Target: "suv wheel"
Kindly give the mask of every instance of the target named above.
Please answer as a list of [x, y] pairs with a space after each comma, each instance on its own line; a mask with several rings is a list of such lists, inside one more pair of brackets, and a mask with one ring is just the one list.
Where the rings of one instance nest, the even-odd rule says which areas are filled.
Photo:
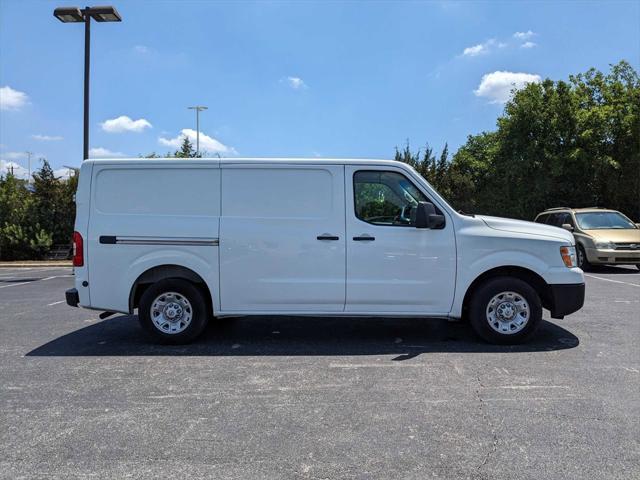
[[577, 244], [576, 246], [577, 252], [577, 259], [578, 267], [585, 271], [589, 269], [591, 265], [590, 264], [587, 258], [584, 248], [581, 244]]
[[206, 303], [203, 294], [196, 286], [189, 282], [181, 279], [164, 279], [147, 288], [140, 299], [139, 308], [139, 320], [144, 329], [160, 343], [183, 344], [191, 342], [202, 332], [206, 325], [207, 315]]
[[521, 279], [510, 277], [497, 277], [487, 281], [476, 290], [469, 305], [469, 314], [470, 322], [474, 330], [481, 338], [490, 343], [501, 344], [519, 344], [530, 338], [540, 324], [542, 317], [542, 308], [539, 296], [533, 287]]

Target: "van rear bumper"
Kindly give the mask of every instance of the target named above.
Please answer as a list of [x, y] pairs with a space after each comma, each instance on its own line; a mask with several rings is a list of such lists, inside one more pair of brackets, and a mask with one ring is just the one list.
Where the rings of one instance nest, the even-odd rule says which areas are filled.
[[79, 303], [79, 296], [78, 292], [76, 288], [73, 288], [66, 290], [65, 294], [66, 302], [69, 306], [78, 307]]
[[585, 283], [578, 284], [549, 284], [550, 298], [551, 304], [549, 305], [552, 318], [561, 319], [565, 316], [575, 312], [582, 308], [584, 304], [585, 294]]

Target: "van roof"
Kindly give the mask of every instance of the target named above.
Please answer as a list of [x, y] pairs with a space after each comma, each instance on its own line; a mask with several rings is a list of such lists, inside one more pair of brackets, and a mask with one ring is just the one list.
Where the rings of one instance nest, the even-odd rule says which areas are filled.
[[364, 165], [380, 165], [397, 166], [401, 165], [408, 166], [405, 163], [393, 160], [373, 159], [333, 158], [284, 158], [280, 157], [274, 158], [238, 158], [234, 157], [216, 158], [153, 158], [138, 157], [134, 158], [113, 158], [89, 159], [82, 163], [90, 162], [97, 164], [140, 164], [159, 163], [204, 164], [216, 163], [217, 164], [334, 164], [341, 165], [345, 164]]

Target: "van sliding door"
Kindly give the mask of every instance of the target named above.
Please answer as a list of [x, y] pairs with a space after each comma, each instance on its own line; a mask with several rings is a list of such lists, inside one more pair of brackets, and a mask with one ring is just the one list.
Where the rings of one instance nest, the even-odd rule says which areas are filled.
[[344, 167], [339, 165], [280, 165], [222, 164], [222, 213], [220, 227], [220, 239], [221, 311], [226, 312], [242, 311], [253, 312], [257, 311], [272, 312], [278, 311], [305, 312], [338, 311], [344, 310], [346, 273], [345, 264]]

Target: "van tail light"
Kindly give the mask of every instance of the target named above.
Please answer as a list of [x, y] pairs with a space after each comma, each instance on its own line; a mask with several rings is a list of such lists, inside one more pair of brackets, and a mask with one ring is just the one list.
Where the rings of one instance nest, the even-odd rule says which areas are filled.
[[74, 230], [73, 237], [73, 267], [80, 267], [84, 265], [83, 244], [83, 239], [80, 233]]

